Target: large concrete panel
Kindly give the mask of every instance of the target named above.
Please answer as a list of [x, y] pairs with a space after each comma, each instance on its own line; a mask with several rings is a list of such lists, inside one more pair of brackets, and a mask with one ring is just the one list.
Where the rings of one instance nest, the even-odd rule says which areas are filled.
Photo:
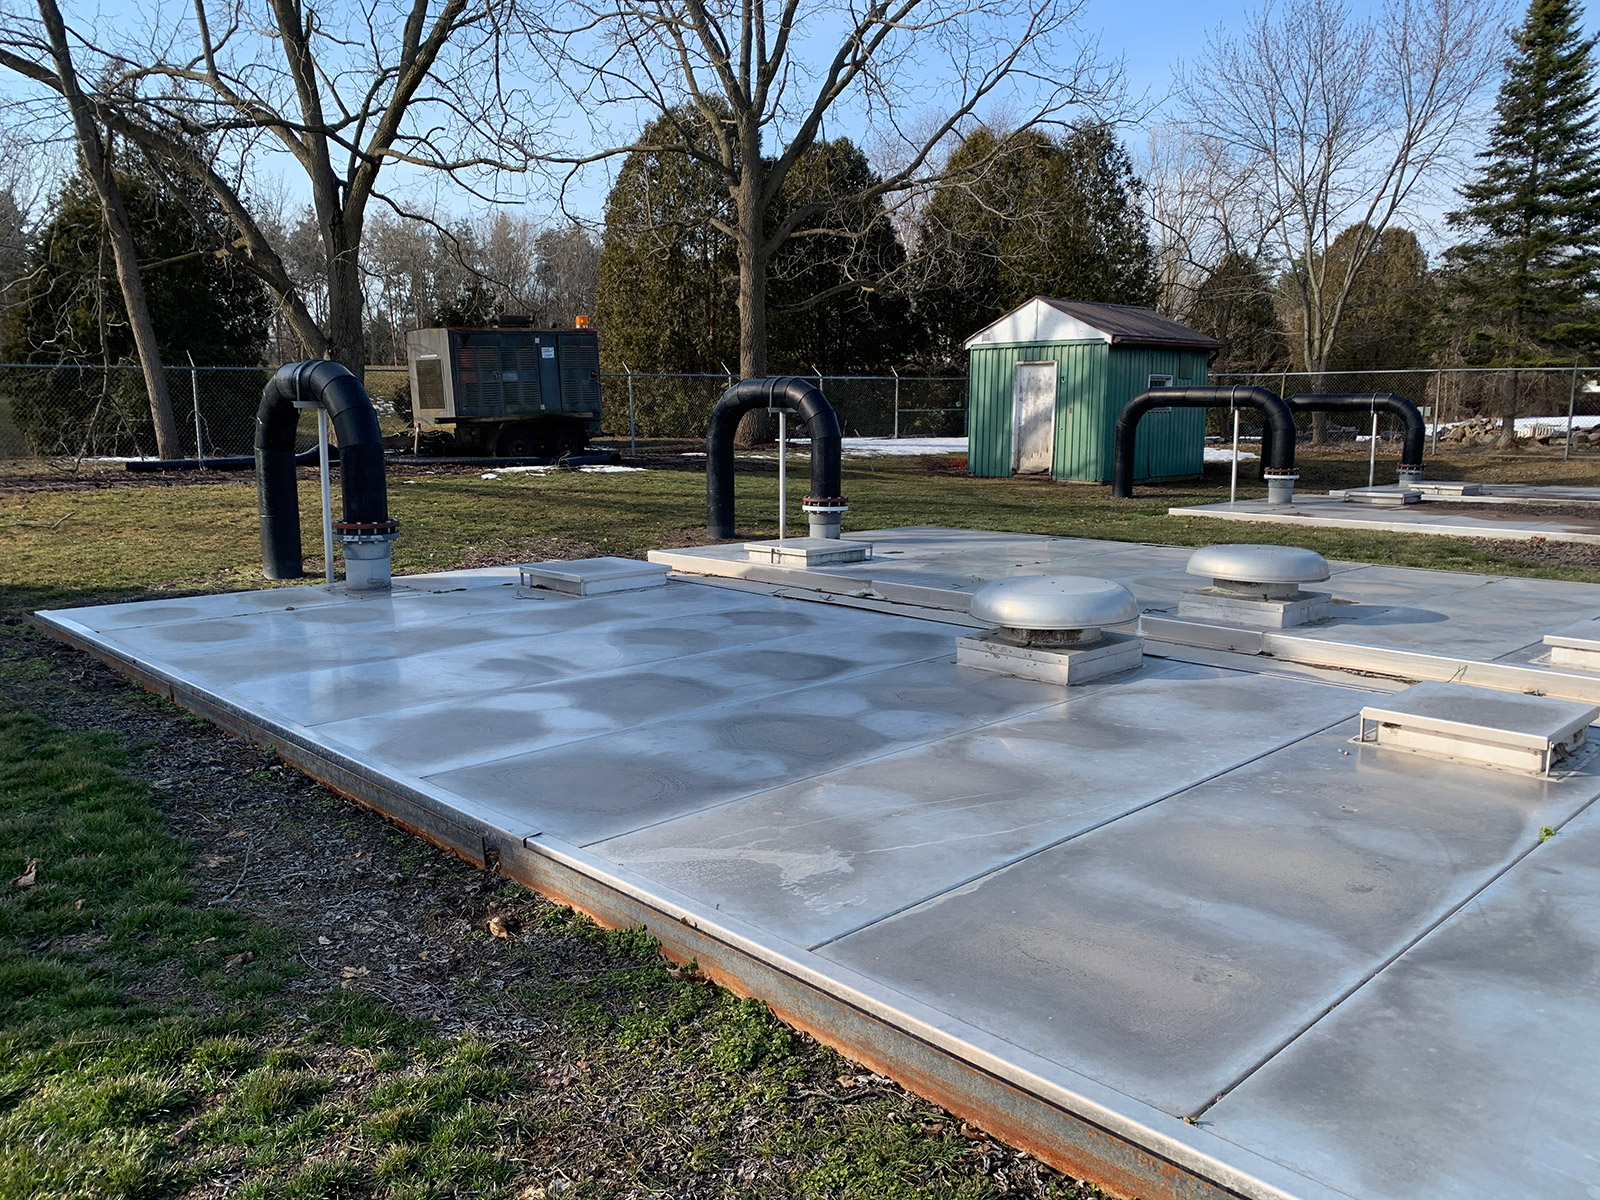
[[[793, 942], [815, 946], [994, 870], [1023, 855], [1141, 807], [1352, 715], [1371, 694], [1339, 687], [1149, 660], [1142, 677], [1073, 688], [1062, 702], [1060, 690], [1039, 685], [1050, 707], [852, 767], [602, 843], [597, 851], [717, 907], [740, 912]], [[944, 677], [917, 691], [916, 699], [952, 713], [972, 711], [974, 691], [1022, 682], [928, 663], [915, 670]], [[903, 692], [876, 701], [892, 705]]]
[[1600, 1193], [1600, 878], [1600, 811], [1589, 809], [1208, 1111], [1203, 1125], [1242, 1146], [1267, 1148], [1271, 1156], [1353, 1196], [1407, 1200], [1478, 1200], [1485, 1197], [1591, 1200]]
[[820, 952], [1175, 1115], [1195, 1114], [1262, 1062], [1538, 842], [1539, 829], [1570, 817], [1600, 791], [1600, 777], [1592, 763], [1551, 782], [1424, 759], [1413, 754], [1350, 743], [1356, 722], [1348, 722], [831, 944]]

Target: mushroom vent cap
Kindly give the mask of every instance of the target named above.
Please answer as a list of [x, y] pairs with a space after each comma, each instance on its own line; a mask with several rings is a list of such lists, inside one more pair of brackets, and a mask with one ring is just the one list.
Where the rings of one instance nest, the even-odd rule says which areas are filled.
[[1323, 581], [1330, 577], [1328, 565], [1323, 556], [1307, 549], [1289, 546], [1240, 544], [1230, 544], [1202, 548], [1191, 555], [1186, 566], [1187, 573], [1213, 579], [1219, 582], [1232, 581], [1271, 585], [1286, 585]]
[[1140, 613], [1133, 594], [1123, 585], [1097, 577], [1066, 575], [1016, 576], [987, 583], [974, 593], [970, 608], [971, 616], [992, 625], [1021, 630], [1089, 630], [1132, 622]]

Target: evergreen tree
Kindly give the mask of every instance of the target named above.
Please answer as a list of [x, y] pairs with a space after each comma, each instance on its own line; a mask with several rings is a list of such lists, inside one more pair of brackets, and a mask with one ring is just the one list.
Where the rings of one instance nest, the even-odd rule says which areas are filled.
[[[602, 332], [601, 349], [609, 370], [625, 364], [642, 372], [718, 372], [738, 361], [737, 262], [729, 230], [733, 206], [720, 173], [677, 150], [640, 149], [628, 154], [608, 196], [605, 228], [599, 262], [596, 316]], [[664, 116], [645, 129], [642, 144], [669, 143], [675, 136], [675, 123]], [[693, 122], [693, 113], [684, 112], [677, 119]]]
[[823, 203], [829, 206], [806, 222], [806, 229], [785, 240], [769, 266], [768, 303], [769, 368], [776, 373], [882, 374], [888, 366], [903, 363], [917, 348], [918, 337], [905, 298], [885, 285], [901, 271], [907, 258], [880, 198], [865, 201], [855, 198], [879, 182], [864, 153], [846, 137], [817, 141], [799, 157], [768, 217], [775, 227], [800, 204]]
[[1156, 267], [1141, 201], [1141, 186], [1128, 155], [1108, 125], [1083, 122], [1057, 140], [1037, 130], [1005, 136], [983, 127], [967, 137], [951, 157], [952, 174], [930, 200], [919, 230], [919, 244], [928, 256], [928, 283], [917, 299], [937, 352], [954, 360], [964, 338], [1035, 294], [1079, 300], [1148, 305], [1156, 300]]
[[1460, 191], [1465, 206], [1449, 215], [1450, 225], [1467, 233], [1467, 239], [1447, 252], [1451, 278], [1451, 320], [1457, 327], [1457, 339], [1467, 360], [1481, 365], [1512, 366], [1557, 363], [1600, 344], [1600, 328], [1594, 302], [1600, 275], [1600, 164], [1594, 107], [1597, 94], [1593, 54], [1596, 38], [1582, 36], [1573, 0], [1532, 0], [1523, 24], [1512, 32], [1514, 51], [1508, 58], [1488, 147], [1478, 156], [1484, 162], [1478, 177]]
[[[637, 372], [716, 374], [739, 362], [738, 259], [730, 228], [734, 208], [724, 178], [703, 163], [679, 151], [644, 149], [627, 156], [608, 197], [595, 308], [607, 370], [627, 365]], [[858, 198], [877, 181], [864, 153], [848, 139], [818, 140], [799, 156], [766, 215], [774, 233], [803, 207], [809, 210], [767, 266], [766, 321], [770, 370], [797, 374], [879, 372], [915, 349], [907, 303], [887, 293], [882, 285], [903, 267], [906, 258], [881, 199]], [[641, 381], [640, 402], [649, 429], [682, 433], [703, 424], [705, 413], [689, 405], [690, 392]], [[646, 129], [642, 142], [668, 144], [676, 129], [664, 118]], [[698, 119], [686, 110], [677, 120]]]
[[[1375, 235], [1370, 227], [1358, 223], [1345, 228], [1334, 239], [1325, 255], [1317, 255], [1315, 270], [1327, 278], [1345, 278], [1358, 247], [1366, 247], [1366, 256], [1354, 272], [1344, 303], [1338, 341], [1327, 359], [1327, 372], [1408, 368], [1421, 365], [1436, 302], [1435, 281], [1428, 271], [1427, 255], [1413, 231], [1394, 225]], [[1297, 373], [1311, 370], [1304, 361], [1305, 339], [1301, 335], [1304, 307], [1288, 293], [1282, 297], [1293, 345], [1292, 366]], [[1286, 294], [1295, 286], [1287, 277], [1280, 282]], [[1332, 305], [1332, 297], [1324, 297], [1325, 304]]]
[[[187, 364], [189, 356], [205, 365], [258, 365], [262, 359], [270, 303], [258, 279], [227, 252], [232, 233], [217, 204], [198, 189], [175, 195], [168, 181], [148, 171], [118, 172], [118, 181], [130, 219], [161, 358], [166, 364]], [[27, 268], [5, 322], [0, 350], [9, 362], [63, 362], [127, 364], [137, 361], [132, 336], [110, 262], [98, 200], [84, 177], [74, 174], [51, 205], [52, 217], [38, 232], [29, 248]]]
[[[169, 371], [183, 371], [182, 384], [175, 388], [180, 426], [187, 424], [188, 365], [257, 366], [263, 361], [271, 305], [260, 280], [230, 253], [233, 231], [210, 193], [169, 180], [143, 165], [116, 174], [136, 248], [159, 355]], [[51, 206], [52, 218], [38, 230], [28, 249], [26, 269], [0, 332], [0, 352], [8, 362], [130, 367], [139, 360], [115, 273], [98, 196], [82, 174], [69, 178]], [[54, 382], [35, 375], [15, 401], [13, 414], [39, 453], [144, 453], [154, 448], [151, 414], [142, 375], [136, 370], [70, 372]], [[263, 380], [250, 372], [231, 372], [201, 377], [209, 449], [246, 449]]]

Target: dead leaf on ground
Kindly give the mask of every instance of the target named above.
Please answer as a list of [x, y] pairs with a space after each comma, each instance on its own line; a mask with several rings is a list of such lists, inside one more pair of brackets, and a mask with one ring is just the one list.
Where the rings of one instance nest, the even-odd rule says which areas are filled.
[[513, 916], [500, 914], [489, 917], [487, 924], [487, 930], [496, 938], [511, 938], [521, 929], [520, 921]]
[[331, 939], [330, 939], [324, 935], [320, 935], [317, 939], [317, 944], [320, 946], [329, 946], [333, 944]]
[[215, 867], [235, 861], [235, 856], [215, 854], [203, 854], [198, 861], [199, 865], [203, 867]]
[[347, 966], [342, 968], [341, 975], [347, 979], [369, 976], [371, 973], [370, 969], [366, 967], [351, 967]]
[[188, 1137], [197, 1122], [197, 1118], [190, 1118], [169, 1136], [169, 1145], [176, 1146], [182, 1144]]
[[44, 860], [37, 858], [29, 858], [22, 874], [10, 880], [11, 885], [17, 888], [26, 890], [32, 888], [37, 881], [37, 873]]
[[229, 839], [241, 839], [249, 836], [249, 831], [245, 829], [236, 829], [224, 836]]
[[86, 902], [84, 898], [80, 898], [75, 901], [73, 907], [75, 911], [82, 910]]
[[224, 960], [223, 966], [224, 970], [232, 970], [255, 961], [257, 955], [252, 951], [245, 950], [231, 955]]

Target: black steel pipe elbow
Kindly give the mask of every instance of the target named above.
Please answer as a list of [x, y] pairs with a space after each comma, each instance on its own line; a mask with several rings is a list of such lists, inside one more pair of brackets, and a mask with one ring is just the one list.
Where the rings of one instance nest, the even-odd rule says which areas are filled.
[[707, 535], [719, 540], [735, 536], [734, 509], [734, 436], [741, 416], [752, 409], [773, 408], [797, 415], [804, 423], [810, 443], [811, 482], [806, 504], [842, 508], [841, 432], [836, 413], [820, 389], [804, 378], [785, 376], [742, 380], [727, 389], [714, 407], [707, 433]]
[[[1379, 410], [1394, 413], [1401, 421], [1404, 428], [1400, 469], [1420, 471], [1422, 467], [1426, 428], [1420, 409], [1408, 398], [1385, 392], [1356, 394], [1297, 394], [1286, 398], [1285, 402], [1294, 414], [1305, 412], [1368, 412]], [[1269, 450], [1271, 434], [1269, 429], [1263, 433], [1262, 452], [1264, 461]]]
[[1250, 386], [1155, 388], [1136, 396], [1125, 405], [1116, 422], [1113, 452], [1113, 498], [1123, 499], [1132, 498], [1137, 426], [1145, 412], [1158, 407], [1184, 407], [1217, 408], [1249, 407], [1261, 411], [1267, 429], [1273, 432], [1272, 449], [1268, 450], [1264, 439], [1262, 455], [1265, 469], [1276, 474], [1291, 474], [1294, 468], [1295, 430], [1292, 412], [1282, 398], [1265, 388]]
[[255, 449], [263, 570], [267, 579], [296, 579], [304, 574], [295, 468], [295, 441], [298, 418], [297, 401], [317, 403], [327, 411], [338, 441], [343, 519], [338, 528], [347, 535], [380, 537], [392, 535], [398, 527], [388, 516], [382, 438], [375, 410], [361, 382], [341, 364], [323, 359], [282, 366], [265, 387], [256, 418]]

